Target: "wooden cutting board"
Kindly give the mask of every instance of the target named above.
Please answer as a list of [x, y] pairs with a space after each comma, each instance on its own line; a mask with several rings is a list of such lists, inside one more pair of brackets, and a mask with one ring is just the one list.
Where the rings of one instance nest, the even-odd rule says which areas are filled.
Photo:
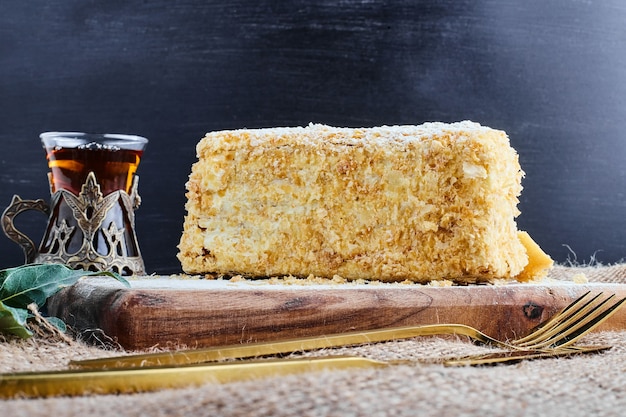
[[[172, 346], [182, 344], [192, 348], [273, 340], [397, 326], [445, 323], [458, 323], [473, 326], [496, 338], [507, 339], [522, 336], [587, 291], [612, 293], [626, 298], [626, 284], [585, 284], [563, 283], [436, 287], [420, 285], [392, 284], [293, 285], [270, 284], [266, 281], [233, 282], [221, 280], [179, 279], [164, 277], [133, 278], [130, 289], [111, 279], [98, 277], [84, 279], [51, 297], [47, 306], [49, 314], [59, 317], [87, 338], [110, 339], [130, 350]], [[626, 309], [621, 309], [599, 329], [608, 330], [626, 329]]]

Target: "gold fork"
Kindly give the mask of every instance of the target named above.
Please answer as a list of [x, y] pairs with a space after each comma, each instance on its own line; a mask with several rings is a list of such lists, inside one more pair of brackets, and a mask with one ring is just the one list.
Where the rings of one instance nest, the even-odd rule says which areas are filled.
[[474, 355], [464, 357], [447, 359], [442, 362], [447, 366], [486, 365], [508, 362], [516, 362], [521, 360], [600, 352], [611, 348], [611, 346], [574, 346], [573, 343], [577, 341], [615, 313], [626, 300], [622, 299], [607, 307], [608, 303], [614, 298], [614, 294], [601, 301], [602, 292], [592, 297], [588, 291], [587, 292], [549, 320], [541, 324], [528, 336], [509, 342], [515, 349], [502, 352]]
[[472, 327], [459, 324], [442, 324], [398, 327], [285, 340], [170, 352], [163, 352], [74, 361], [69, 362], [71, 367], [87, 369], [106, 369], [147, 366], [167, 366], [191, 364], [229, 359], [237, 359], [277, 355], [321, 349], [350, 346], [411, 338], [421, 336], [444, 335], [462, 335], [484, 344], [515, 351], [543, 350], [551, 352], [558, 348], [564, 349], [592, 330], [615, 313], [626, 300], [622, 299], [609, 306], [608, 302], [613, 299], [614, 294], [599, 303], [602, 293], [592, 296], [587, 292], [524, 338], [505, 342], [495, 339]]

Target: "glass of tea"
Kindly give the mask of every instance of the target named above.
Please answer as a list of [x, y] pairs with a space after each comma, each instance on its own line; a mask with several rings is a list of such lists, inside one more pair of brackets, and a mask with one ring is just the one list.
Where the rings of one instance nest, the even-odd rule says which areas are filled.
[[[106, 270], [128, 275], [139, 275], [145, 272], [134, 228], [135, 224], [134, 212], [139, 206], [141, 200], [138, 194], [138, 178], [136, 172], [148, 140], [140, 136], [116, 134], [92, 134], [76, 132], [47, 132], [40, 135], [50, 170], [48, 175], [51, 195], [50, 205], [42, 200], [22, 200], [17, 194], [2, 216], [2, 226], [6, 235], [20, 245], [24, 251], [27, 263], [63, 263], [73, 268], [96, 271]], [[13, 218], [19, 214], [30, 209], [40, 211], [48, 215], [48, 223], [41, 243], [38, 247], [26, 236], [15, 228]]]
[[51, 192], [53, 193], [59, 189], [64, 189], [78, 195], [90, 172], [94, 172], [96, 178], [101, 188], [103, 195], [107, 195], [116, 190], [123, 190], [129, 193], [132, 181], [148, 141], [145, 137], [116, 134], [93, 134], [70, 132], [47, 132], [40, 135], [41, 140], [46, 152], [49, 167], [51, 171]]

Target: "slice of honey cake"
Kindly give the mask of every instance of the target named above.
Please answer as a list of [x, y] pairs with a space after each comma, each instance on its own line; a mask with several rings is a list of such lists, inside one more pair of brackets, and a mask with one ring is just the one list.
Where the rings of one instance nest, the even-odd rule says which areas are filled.
[[187, 184], [186, 216], [178, 256], [184, 271], [191, 274], [208, 273], [266, 276], [284, 275], [330, 277], [337, 275], [350, 279], [427, 282], [444, 278], [462, 283], [481, 282], [518, 277], [528, 280], [543, 274], [541, 270], [530, 275], [520, 275], [529, 262], [525, 245], [519, 238], [515, 220], [523, 173], [518, 162], [518, 156], [504, 132], [466, 121], [452, 124], [428, 123], [417, 126], [388, 126], [354, 129], [314, 124], [304, 127], [231, 130], [208, 133], [197, 145], [197, 158]]

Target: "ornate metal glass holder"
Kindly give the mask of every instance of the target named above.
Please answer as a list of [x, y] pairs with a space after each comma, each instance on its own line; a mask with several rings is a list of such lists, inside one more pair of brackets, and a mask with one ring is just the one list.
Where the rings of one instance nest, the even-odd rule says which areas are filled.
[[[64, 189], [52, 193], [50, 207], [42, 200], [22, 200], [17, 194], [2, 216], [2, 226], [5, 234], [23, 248], [27, 263], [62, 263], [72, 268], [96, 271], [104, 270], [117, 272], [126, 275], [141, 275], [145, 273], [144, 264], [134, 230], [135, 224], [134, 210], [138, 208], [141, 202], [138, 192], [138, 176], [134, 176], [130, 195], [121, 189], [104, 196], [93, 172], [90, 172], [78, 196]], [[32, 240], [16, 229], [13, 223], [14, 217], [24, 211], [33, 209], [50, 215], [47, 231], [38, 250]]]

